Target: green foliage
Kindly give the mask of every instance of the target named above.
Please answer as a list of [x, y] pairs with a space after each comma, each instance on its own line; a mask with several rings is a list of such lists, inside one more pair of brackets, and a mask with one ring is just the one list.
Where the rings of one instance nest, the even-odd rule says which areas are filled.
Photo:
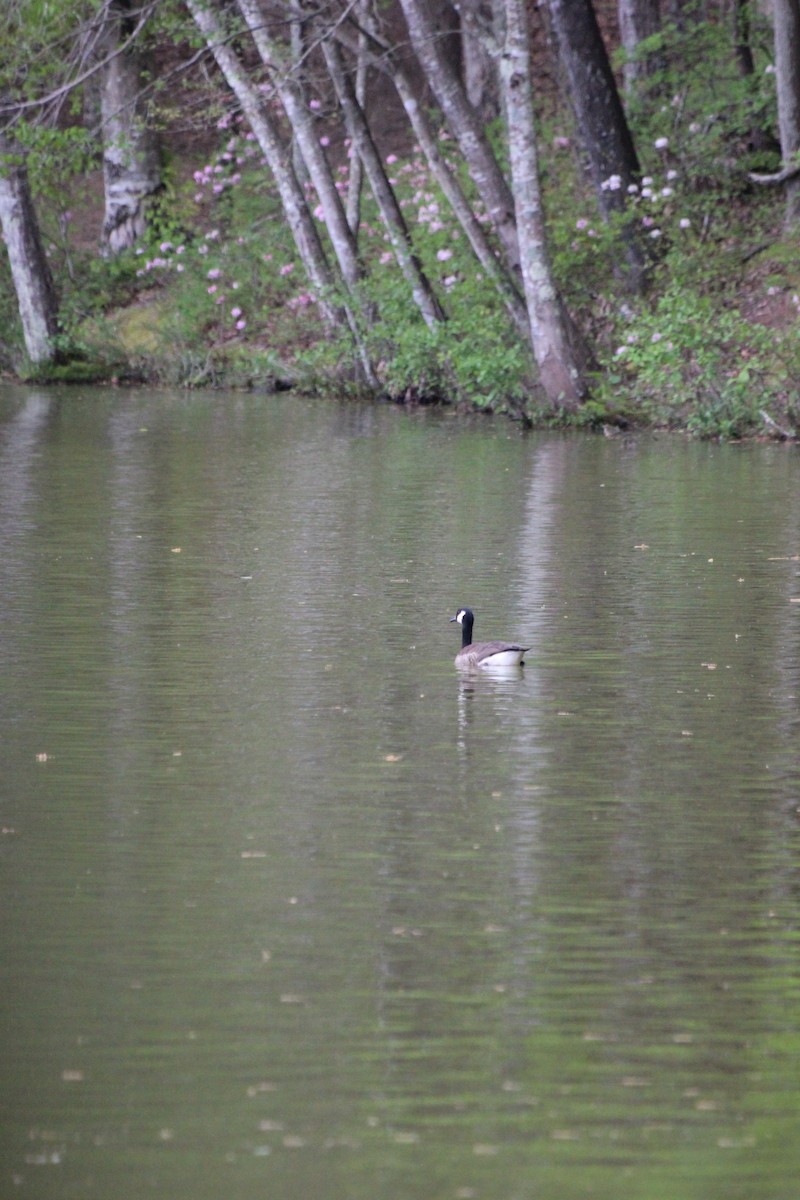
[[[734, 52], [732, 23], [728, 20], [703, 19], [699, 5], [685, 8], [680, 24], [666, 20], [660, 33], [641, 44], [637, 57], [646, 59], [654, 68], [627, 100], [628, 117], [639, 147], [646, 152], [661, 136], [669, 139], [686, 187], [704, 192], [724, 190], [727, 197], [741, 186], [749, 169], [776, 165], [778, 156], [774, 74], [772, 67], [774, 48], [770, 23], [754, 4], [749, 6], [751, 22], [749, 41], [755, 70], [744, 74]], [[654, 165], [649, 155], [645, 159], [645, 169]]]
[[770, 361], [774, 354], [774, 338], [768, 331], [743, 321], [735, 310], [671, 281], [652, 306], [642, 307], [626, 325], [624, 339], [614, 355], [603, 390], [624, 384], [635, 399], [635, 412], [649, 423], [675, 428], [683, 427], [700, 436], [738, 437], [760, 425], [759, 410], [772, 367]]
[[[700, 436], [735, 436], [762, 427], [762, 392], [775, 398], [791, 426], [800, 341], [790, 318], [780, 338], [739, 315], [737, 294], [750, 283], [741, 250], [769, 238], [781, 200], [775, 192], [752, 193], [746, 170], [772, 167], [775, 102], [767, 23], [754, 17], [755, 73], [744, 77], [735, 64], [729, 23], [698, 20], [683, 6], [683, 30], [671, 25], [640, 49], [657, 68], [643, 82], [628, 106], [645, 175], [621, 215], [604, 224], [555, 94], [537, 99], [541, 122], [541, 163], [550, 250], [559, 288], [603, 364], [591, 398], [571, 420], [590, 425], [624, 418], [686, 429]], [[103, 259], [71, 216], [70, 187], [98, 159], [99, 141], [83, 129], [77, 113], [54, 124], [39, 120], [37, 108], [14, 132], [27, 158], [43, 220], [46, 247], [61, 295], [62, 323], [73, 360], [192, 386], [226, 381], [260, 388], [288, 375], [310, 387], [324, 380], [345, 387], [357, 361], [347, 333], [333, 339], [324, 330], [260, 151], [222, 88], [204, 90], [204, 120], [216, 123], [219, 150], [182, 185], [177, 160], [167, 170], [163, 193], [150, 210], [147, 240], [133, 252]], [[526, 341], [515, 329], [495, 288], [482, 273], [420, 155], [404, 148], [385, 159], [417, 255], [448, 316], [446, 322], [429, 330], [394, 257], [377, 208], [365, 190], [358, 240], [364, 276], [361, 286], [362, 333], [384, 388], [392, 397], [453, 402], [542, 419], [533, 400], [535, 375]], [[22, 51], [0, 68], [0, 83], [15, 100], [40, 96], [73, 74], [80, 21], [98, 13], [101, 0], [13, 0], [11, 20]], [[620, 268], [622, 232], [638, 237], [653, 257], [647, 301], [630, 297]], [[0, 266], [0, 365], [12, 370], [23, 360], [4, 261]], [[187, 42], [182, 6], [163, 0], [143, 44]], [[184, 86], [164, 88], [156, 78], [150, 117], [167, 123], [183, 112]], [[763, 288], [797, 292], [796, 245], [787, 241], [783, 266], [775, 258]], [[481, 219], [485, 219], [461, 155], [443, 129], [440, 144]], [[339, 149], [332, 149], [340, 190], [349, 186], [347, 162]], [[500, 161], [506, 153], [499, 121], [490, 131]], [[318, 230], [331, 264], [336, 259], [318, 210]], [[324, 132], [329, 133], [337, 108], [327, 105]], [[189, 22], [188, 42], [198, 47], [197, 32]]]

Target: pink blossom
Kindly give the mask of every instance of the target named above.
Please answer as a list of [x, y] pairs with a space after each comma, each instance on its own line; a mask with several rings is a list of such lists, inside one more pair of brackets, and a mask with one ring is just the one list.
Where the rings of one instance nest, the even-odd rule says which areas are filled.
[[207, 288], [208, 295], [213, 295], [217, 290], [217, 285], [213, 284]]
[[221, 274], [221, 270], [218, 268], [211, 268], [207, 273], [207, 278], [213, 280], [219, 278]]
[[399, 160], [395, 154], [391, 154], [386, 157], [386, 161], [387, 165], [391, 165], [397, 162]]
[[318, 111], [321, 107], [321, 102], [317, 99], [312, 99], [309, 103], [309, 108], [314, 111]]
[[440, 249], [437, 253], [436, 257], [439, 261], [444, 262], [448, 260], [452, 257], [452, 250], [448, 249]]
[[236, 306], [231, 309], [231, 316], [235, 318], [239, 318], [242, 314], [242, 309]]
[[294, 265], [293, 263], [288, 263], [281, 266], [280, 271], [280, 276], [285, 276], [289, 274], [293, 271]]
[[247, 323], [245, 319], [241, 319], [236, 321], [236, 329], [240, 331], [245, 329]]
[[327, 135], [323, 135], [325, 136], [320, 137], [319, 142], [322, 147], [327, 147], [330, 143], [330, 139]]

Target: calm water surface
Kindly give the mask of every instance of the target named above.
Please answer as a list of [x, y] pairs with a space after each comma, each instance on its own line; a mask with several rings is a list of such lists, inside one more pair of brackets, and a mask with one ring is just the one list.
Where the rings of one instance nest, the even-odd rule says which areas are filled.
[[[0, 393], [0, 848], [1, 909], [0, 1195], [50, 1200], [311, 1198], [315, 1200], [616, 1200], [633, 1197], [795, 1200], [800, 1193], [800, 471], [795, 447], [701, 445], [646, 436], [630, 444], [589, 437], [524, 436], [508, 425], [288, 398], [6, 389]], [[447, 619], [465, 603], [477, 610], [477, 637], [515, 637], [533, 646], [524, 672], [460, 677], [452, 663], [459, 636]]]

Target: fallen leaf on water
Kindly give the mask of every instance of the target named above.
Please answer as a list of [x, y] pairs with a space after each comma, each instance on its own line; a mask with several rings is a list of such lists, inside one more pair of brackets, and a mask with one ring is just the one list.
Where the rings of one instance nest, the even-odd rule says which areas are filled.
[[265, 1081], [257, 1084], [248, 1086], [247, 1091], [247, 1095], [252, 1098], [261, 1093], [266, 1093], [275, 1092], [277, 1089], [274, 1083]]
[[389, 754], [384, 756], [384, 761], [392, 763], [401, 761], [403, 756], [400, 754]]

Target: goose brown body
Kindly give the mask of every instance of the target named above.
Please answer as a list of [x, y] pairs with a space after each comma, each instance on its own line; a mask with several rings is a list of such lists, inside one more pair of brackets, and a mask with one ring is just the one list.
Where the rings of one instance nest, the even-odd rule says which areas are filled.
[[525, 653], [531, 648], [514, 643], [501, 641], [472, 642], [472, 635], [474, 620], [474, 615], [471, 609], [461, 608], [451, 620], [461, 625], [462, 635], [462, 646], [455, 658], [455, 664], [460, 667], [510, 667], [523, 665]]

